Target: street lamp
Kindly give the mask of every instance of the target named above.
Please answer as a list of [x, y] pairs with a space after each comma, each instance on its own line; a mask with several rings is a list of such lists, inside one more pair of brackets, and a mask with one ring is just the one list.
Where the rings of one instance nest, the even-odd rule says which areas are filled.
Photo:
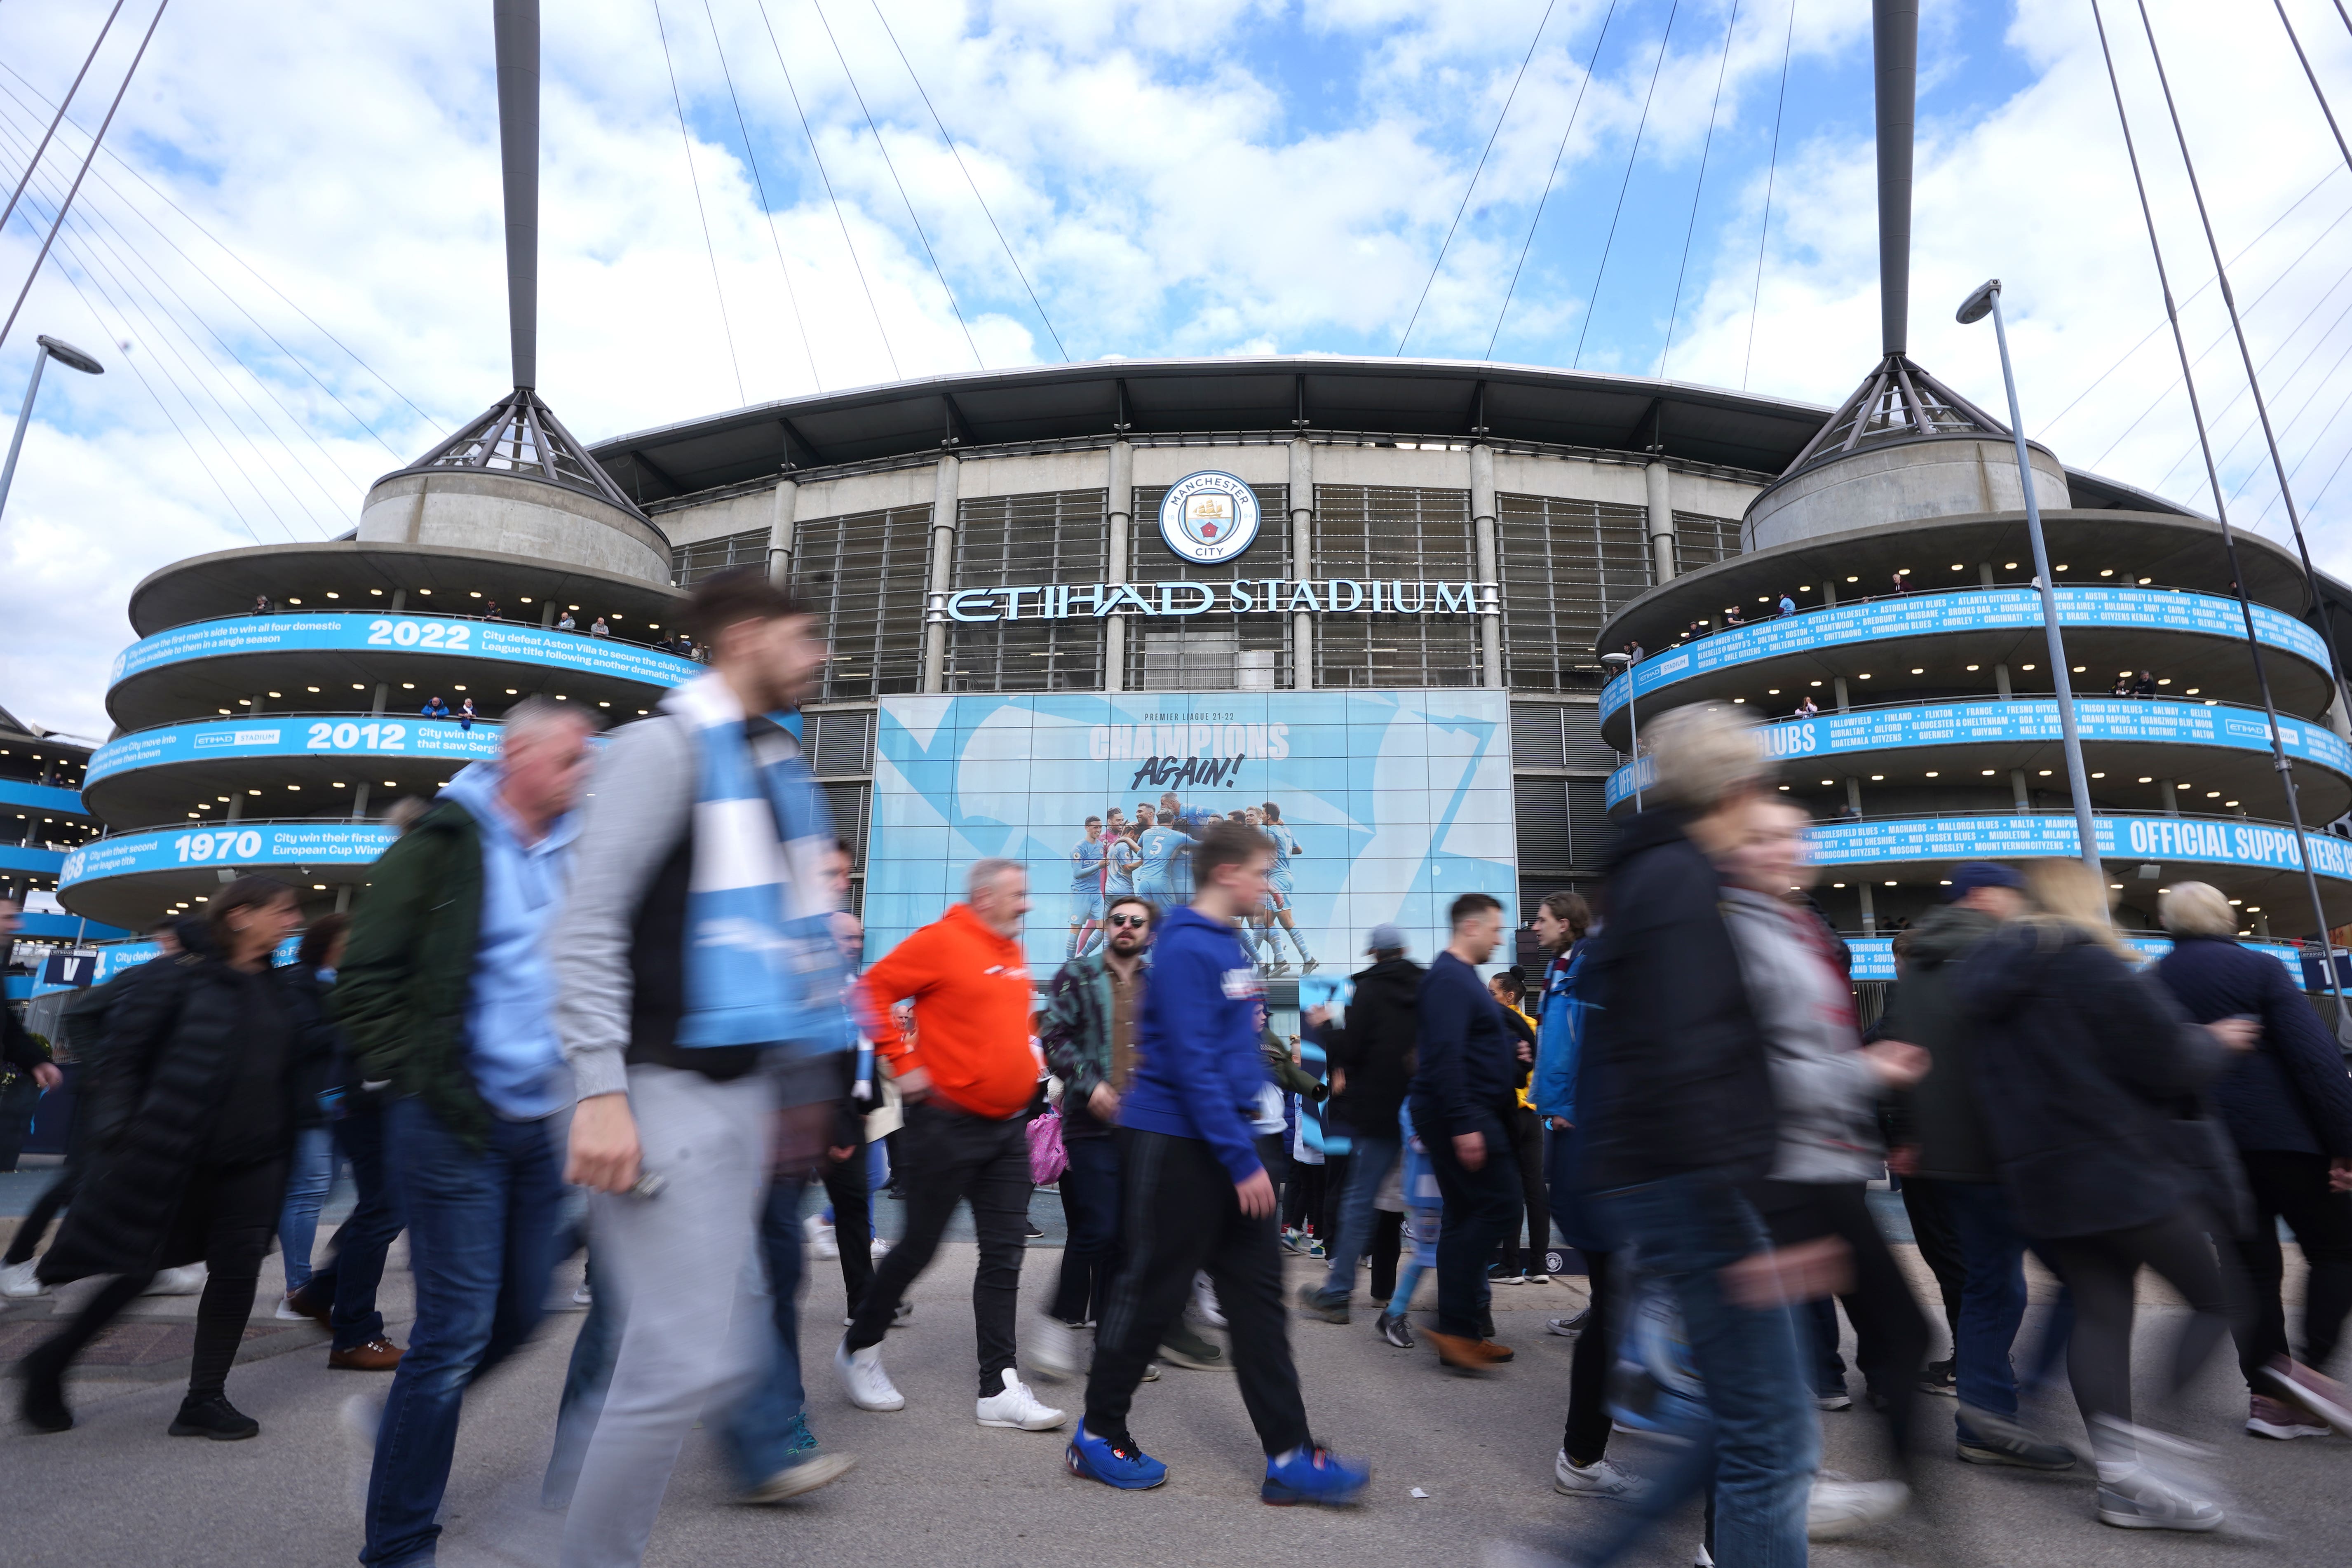
[[2042, 528], [2000, 302], [2001, 283], [1995, 278], [1970, 294], [1955, 315], [1958, 324], [1973, 324], [1990, 314], [1994, 322], [2010, 415], [2061, 725], [2062, 743], [2076, 822], [2081, 859], [2104, 880], [2081, 749], [2070, 679]]
[[90, 374], [104, 374], [103, 367], [94, 358], [67, 343], [45, 334], [37, 339], [38, 349], [27, 390], [21, 407], [4, 467], [0, 467], [0, 514], [4, 514], [22, 443], [47, 361], [53, 357], [68, 367]]
[[[1629, 683], [1626, 706], [1629, 722], [1629, 752], [1633, 757], [1633, 799], [1637, 813], [1643, 810], [1638, 744], [1638, 720], [1632, 689]], [[1623, 673], [1629, 671], [1633, 661], [1630, 654], [1621, 651], [1601, 655], [1601, 662], [1613, 672]]]

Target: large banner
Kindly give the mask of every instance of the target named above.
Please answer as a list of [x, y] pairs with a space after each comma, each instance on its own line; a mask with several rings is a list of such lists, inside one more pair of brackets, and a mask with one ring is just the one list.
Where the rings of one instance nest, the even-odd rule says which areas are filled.
[[[1617, 711], [1634, 692], [1645, 696], [1696, 675], [1763, 659], [1854, 645], [1988, 629], [2038, 629], [2042, 623], [2039, 593], [2026, 589], [1978, 589], [1892, 597], [1848, 606], [1821, 608], [1718, 631], [1681, 647], [1651, 655], [1626, 675], [1612, 679], [1602, 690], [1599, 708], [1603, 720]], [[2060, 588], [2054, 592], [2062, 626], [2170, 630], [2242, 640], [2245, 623], [2237, 599], [2215, 595], [2132, 588]], [[2294, 654], [2324, 670], [2329, 663], [2326, 647], [2313, 628], [2274, 609], [2255, 605], [2252, 618], [2261, 643]]]
[[[1847, 939], [1853, 960], [1852, 977], [1856, 982], [1895, 981], [1898, 977], [1892, 950], [1892, 938], [1864, 938]], [[2242, 941], [2238, 945], [2272, 956], [2285, 968], [2297, 989], [2306, 988], [2302, 950], [2291, 944]], [[2174, 943], [2168, 938], [2125, 936], [2123, 942], [2150, 962], [2169, 952]]]
[[[2075, 820], [2071, 815], [2042, 814], [1937, 817], [1824, 823], [1811, 829], [1812, 859], [1824, 868], [1858, 864], [2074, 857], [2080, 852]], [[2103, 859], [2222, 865], [2300, 873], [2303, 865], [2291, 830], [2252, 822], [2218, 818], [2101, 815], [2093, 817], [2096, 850]], [[2324, 833], [2304, 835], [2315, 874], [2352, 881], [2352, 843]]]
[[373, 863], [398, 836], [391, 826], [371, 822], [308, 821], [206, 826], [133, 833], [99, 839], [67, 853], [60, 876], [61, 887], [92, 879], [163, 871], [206, 865], [235, 867], [310, 865], [362, 866]]
[[1136, 889], [1165, 904], [1187, 901], [1192, 893], [1185, 846], [1213, 817], [1241, 814], [1274, 837], [1279, 854], [1271, 906], [1252, 918], [1252, 952], [1270, 975], [1355, 968], [1371, 926], [1390, 921], [1404, 928], [1412, 955], [1425, 963], [1444, 942], [1446, 906], [1469, 890], [1494, 894], [1515, 919], [1515, 831], [1506, 694], [1485, 689], [1386, 689], [1366, 692], [976, 695], [882, 700], [864, 910], [869, 956], [877, 956], [962, 896], [965, 868], [981, 857], [1013, 858], [1028, 866], [1033, 901], [1024, 947], [1040, 986], [1079, 942], [1091, 943], [1106, 890]]
[[467, 762], [495, 759], [499, 753], [499, 725], [478, 720], [469, 731], [454, 719], [355, 717], [346, 719], [295, 717], [210, 721], [138, 731], [112, 738], [91, 754], [84, 787], [123, 771], [179, 763], [305, 755], [384, 757], [422, 756]]
[[[1980, 743], [2059, 742], [2063, 737], [2054, 698], [1972, 700], [1824, 714], [1813, 719], [1778, 721], [1759, 729], [1759, 745], [1772, 760], [1795, 762], [1906, 748]], [[2078, 731], [2083, 742], [2212, 746], [2268, 753], [2270, 728], [2261, 710], [2177, 700], [2076, 699]], [[2291, 760], [2306, 760], [2342, 774], [2352, 773], [2352, 753], [2340, 738], [2324, 727], [2283, 715], [2279, 721], [2280, 742]], [[1654, 763], [1646, 756], [1613, 773], [1606, 785], [1606, 804], [1612, 808], [1654, 778]]]
[[157, 668], [214, 657], [281, 651], [396, 652], [502, 661], [610, 677], [667, 689], [701, 673], [704, 668], [690, 660], [614, 639], [500, 621], [437, 618], [415, 616], [294, 612], [199, 622], [158, 633], [133, 644], [116, 658], [109, 685]]

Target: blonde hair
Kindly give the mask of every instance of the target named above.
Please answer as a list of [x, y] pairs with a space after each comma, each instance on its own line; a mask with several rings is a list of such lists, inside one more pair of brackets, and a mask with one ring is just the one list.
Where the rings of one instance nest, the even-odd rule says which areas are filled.
[[1726, 705], [1704, 704], [1675, 709], [1654, 721], [1644, 736], [1655, 776], [1648, 790], [1668, 804], [1704, 814], [1734, 795], [1767, 783], [1772, 770], [1759, 746], [1756, 723]]
[[2131, 963], [2138, 963], [2141, 955], [2120, 941], [2112, 925], [2110, 889], [2103, 877], [2078, 860], [2049, 858], [2027, 860], [2022, 867], [2028, 898], [2034, 909], [2024, 920], [2047, 931], [2066, 930], [2086, 936]]
[[2209, 884], [2192, 881], [2176, 884], [2159, 897], [2158, 918], [2165, 930], [2178, 935], [2234, 937], [2238, 931], [2238, 917], [2221, 892]]

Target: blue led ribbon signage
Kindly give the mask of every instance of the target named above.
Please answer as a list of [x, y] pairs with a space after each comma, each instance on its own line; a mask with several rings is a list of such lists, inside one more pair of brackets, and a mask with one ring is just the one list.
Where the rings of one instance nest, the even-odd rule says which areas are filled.
[[234, 867], [289, 864], [358, 867], [373, 863], [398, 835], [380, 823], [320, 822], [222, 824], [130, 834], [100, 839], [68, 852], [60, 879], [61, 886], [104, 878], [172, 871], [207, 866]]
[[[1853, 959], [1852, 978], [1856, 981], [1892, 981], [1897, 979], [1891, 938], [1847, 938]], [[2242, 941], [2239, 946], [2271, 956], [2286, 968], [2296, 989], [2305, 986], [2300, 950], [2290, 944]], [[2123, 937], [2125, 943], [2151, 961], [2170, 952], [2173, 944], [2168, 937]]]
[[[1782, 656], [1820, 651], [1849, 645], [1982, 630], [2040, 628], [2040, 595], [2028, 589], [1995, 589], [1918, 595], [1806, 612], [1719, 631], [1648, 658], [1603, 689], [1599, 708], [1604, 719], [1622, 707], [1630, 694], [1646, 695], [1702, 674]], [[2243, 637], [2242, 614], [2235, 598], [2143, 589], [2067, 587], [2054, 592], [2063, 626], [2169, 630], [2235, 639]], [[2289, 616], [2260, 605], [2252, 606], [2257, 636], [2263, 644], [2297, 655], [2318, 668], [2326, 668], [2327, 654], [2316, 632]]]
[[404, 758], [414, 756], [466, 763], [498, 757], [499, 725], [478, 720], [469, 731], [454, 720], [383, 717], [310, 718], [289, 716], [257, 720], [224, 720], [155, 728], [118, 736], [93, 752], [86, 774], [89, 784], [131, 770], [184, 763], [305, 755]]
[[[1759, 747], [1774, 761], [1811, 760], [1899, 749], [1978, 744], [2059, 742], [2062, 737], [2054, 698], [1972, 700], [1824, 714], [1812, 719], [1777, 721], [1758, 731]], [[2209, 746], [2267, 753], [2271, 750], [2266, 721], [2258, 710], [2175, 700], [2076, 699], [2080, 736], [2084, 742]], [[2352, 751], [2331, 730], [2284, 716], [2280, 719], [2281, 744], [2291, 760], [2305, 761], [2352, 775]], [[1637, 775], [1642, 788], [1650, 788], [1654, 775], [1651, 759], [1644, 757], [1611, 775], [1605, 799], [1612, 808], [1633, 794]]]
[[[1979, 816], [1817, 824], [1810, 835], [1813, 860], [1820, 866], [2075, 857], [2079, 850], [2073, 816], [1990, 814]], [[2302, 867], [2290, 829], [2235, 819], [2102, 815], [2094, 817], [2097, 853], [2105, 859], [2223, 865], [2298, 874]], [[2314, 870], [2322, 876], [2352, 882], [2352, 843], [2328, 835], [2305, 834]]]
[[567, 670], [667, 689], [703, 672], [703, 667], [690, 660], [612, 639], [496, 621], [302, 612], [205, 621], [161, 632], [133, 644], [116, 658], [110, 685], [158, 668], [215, 657], [277, 652], [392, 652], [448, 656]]

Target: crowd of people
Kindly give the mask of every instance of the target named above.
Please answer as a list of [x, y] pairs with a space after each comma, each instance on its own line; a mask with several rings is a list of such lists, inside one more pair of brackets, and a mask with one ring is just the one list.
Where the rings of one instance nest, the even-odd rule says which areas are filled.
[[[1277, 1039], [1256, 951], [1283, 848], [1277, 814], [1205, 816], [1186, 825], [1183, 897], [1106, 885], [1059, 971], [1041, 984], [1021, 942], [1029, 889], [1019, 863], [982, 858], [965, 870], [966, 897], [868, 966], [846, 909], [850, 857], [786, 731], [826, 652], [805, 608], [754, 571], [701, 584], [690, 607], [711, 668], [592, 749], [590, 714], [537, 699], [505, 717], [498, 758], [460, 773], [408, 824], [349, 920], [305, 931], [294, 964], [271, 965], [301, 922], [295, 889], [263, 876], [226, 883], [164, 952], [78, 1000], [68, 1029], [85, 1066], [76, 1152], [9, 1248], [0, 1289], [107, 1279], [20, 1363], [19, 1413], [37, 1432], [73, 1425], [66, 1373], [163, 1271], [203, 1266], [188, 1389], [169, 1430], [220, 1441], [255, 1437], [226, 1384], [274, 1237], [287, 1255], [281, 1314], [331, 1329], [333, 1366], [390, 1375], [343, 1417], [368, 1457], [362, 1564], [429, 1564], [463, 1413], [477, 1386], [531, 1340], [558, 1261], [584, 1246], [587, 1306], [556, 1409], [542, 1495], [564, 1568], [642, 1562], [683, 1443], [706, 1420], [747, 1503], [773, 1503], [826, 1486], [856, 1463], [812, 1429], [801, 1342], [803, 1215], [820, 1184], [848, 1311], [830, 1360], [847, 1402], [866, 1413], [903, 1410], [884, 1361], [908, 1293], [966, 1206], [976, 1237], [973, 1418], [982, 1427], [1051, 1434], [1072, 1477], [1122, 1490], [1161, 1485], [1169, 1468], [1139, 1432], [1162, 1366], [1231, 1367], [1263, 1458], [1267, 1503], [1344, 1505], [1362, 1499], [1372, 1471], [1311, 1428], [1290, 1337], [1298, 1322], [1346, 1325], [1368, 1285], [1375, 1335], [1458, 1376], [1509, 1379], [1497, 1285], [1545, 1279], [1555, 1251], [1590, 1283], [1589, 1305], [1545, 1326], [1574, 1340], [1553, 1484], [1559, 1492], [1613, 1506], [1578, 1514], [1560, 1543], [1586, 1568], [1620, 1562], [1691, 1499], [1706, 1501], [1698, 1562], [1801, 1563], [1808, 1542], [1884, 1522], [1905, 1507], [1938, 1442], [1922, 1396], [1952, 1395], [1958, 1461], [2037, 1471], [2089, 1470], [2097, 1519], [2129, 1527], [2206, 1531], [2228, 1511], [2179, 1402], [2227, 1336], [2249, 1393], [2246, 1432], [2267, 1440], [2352, 1431], [2352, 1403], [2326, 1373], [2352, 1296], [2352, 1093], [2341, 1053], [2276, 961], [2237, 946], [2226, 900], [2176, 883], [2162, 904], [2175, 946], [2144, 967], [2113, 935], [2105, 888], [2075, 862], [1969, 863], [1897, 949], [1901, 978], [1884, 1017], [1865, 1032], [1838, 937], [1805, 898], [1808, 819], [1780, 800], [1748, 724], [1728, 709], [1693, 708], [1647, 730], [1655, 777], [1595, 900], [1555, 893], [1528, 924], [1549, 959], [1538, 978], [1496, 963], [1507, 911], [1485, 893], [1456, 897], [1424, 966], [1402, 931], [1376, 926], [1342, 1005], [1309, 1009], [1296, 1044]], [[2062, 1353], [2085, 1449], [2021, 1399], [2014, 1347], [2030, 1250], [2067, 1292], [2039, 1363]], [[1887, 1473], [1861, 1480], [1821, 1468], [1823, 1413], [1853, 1407], [1841, 1355], [1841, 1306]], [[1043, 1312], [1019, 1307], [1040, 1148], [1049, 1144], [1069, 1237]], [[2134, 1279], [2153, 1269], [2188, 1305], [2149, 1398], [2134, 1401]], [[1935, 1334], [1867, 1195], [1889, 1170], [1934, 1279], [1950, 1357], [1930, 1361]], [[883, 1110], [904, 1117], [890, 1139], [905, 1233], [877, 1261], [867, 1144]], [[404, 1229], [416, 1315], [404, 1351], [374, 1301], [389, 1247]], [[350, 1162], [359, 1203], [314, 1269], [322, 1173]], [[2283, 1221], [2311, 1267], [2299, 1345], [2281, 1305]], [[1287, 1212], [1321, 1249], [1320, 1276], [1286, 1291]], [[1627, 1407], [1627, 1371], [1671, 1367], [1672, 1397]], [[1644, 1425], [1679, 1440], [1612, 1456], [1612, 1431]], [[1415, 1291], [1434, 1276], [1434, 1323], [1415, 1332]]]

